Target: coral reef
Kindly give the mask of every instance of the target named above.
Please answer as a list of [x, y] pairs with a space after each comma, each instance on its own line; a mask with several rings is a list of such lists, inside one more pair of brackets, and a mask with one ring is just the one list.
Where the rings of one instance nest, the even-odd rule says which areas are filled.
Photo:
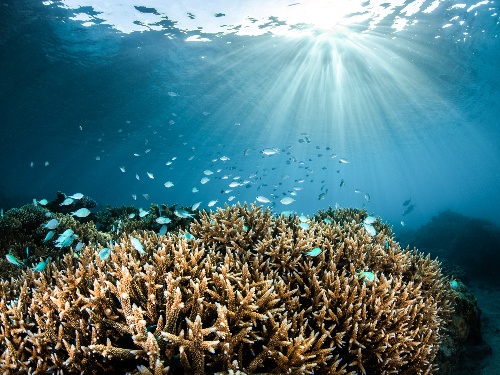
[[41, 272], [25, 270], [22, 278], [0, 281], [0, 370], [5, 374], [51, 373], [112, 374], [279, 374], [427, 374], [436, 371], [435, 358], [453, 312], [454, 298], [448, 280], [442, 276], [439, 263], [413, 250], [401, 249], [385, 227], [372, 237], [361, 224], [367, 212], [354, 212], [347, 218], [339, 211], [332, 216], [333, 223], [311, 220], [308, 229], [301, 228], [298, 217], [274, 217], [269, 210], [238, 205], [208, 213], [203, 211], [187, 232], [180, 230], [160, 237], [150, 230], [125, 233], [112, 246], [109, 258], [103, 260], [97, 255], [103, 246], [94, 243], [84, 247], [76, 259], [71, 252]]

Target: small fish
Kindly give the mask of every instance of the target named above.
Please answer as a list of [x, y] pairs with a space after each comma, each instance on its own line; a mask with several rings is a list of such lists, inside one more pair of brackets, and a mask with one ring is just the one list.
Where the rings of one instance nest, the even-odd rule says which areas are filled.
[[412, 204], [408, 206], [407, 207], [403, 213], [402, 216], [404, 216], [412, 212], [414, 209], [416, 205], [414, 204]]
[[324, 217], [323, 222], [327, 224], [331, 224], [332, 222], [329, 218], [325, 218]]
[[279, 151], [279, 149], [277, 148], [266, 148], [262, 150], [261, 153], [267, 156], [273, 155], [278, 153]]
[[363, 225], [365, 229], [371, 237], [376, 235], [376, 229], [370, 224], [363, 223]]
[[137, 180], [140, 180], [140, 177], [137, 173], [136, 176], [135, 176]]
[[187, 211], [180, 209], [176, 210], [174, 212], [175, 215], [181, 218], [192, 218], [194, 214], [188, 213]]
[[44, 242], [50, 241], [54, 236], [55, 232], [52, 230], [48, 232], [43, 241]]
[[110, 256], [111, 250], [110, 248], [105, 247], [99, 251], [98, 255], [101, 260], [105, 260]]
[[174, 186], [174, 184], [170, 181], [168, 181], [164, 183], [164, 185], [166, 188], [170, 188]]
[[405, 222], [403, 221], [400, 222], [401, 226], [405, 227], [403, 226], [405, 226]]
[[133, 237], [131, 237], [131, 242], [134, 248], [142, 255], [146, 254], [146, 252], [144, 250], [143, 246], [137, 238]]
[[411, 198], [408, 199], [403, 202], [403, 206], [408, 206], [410, 203], [411, 202]]
[[235, 199], [235, 196], [229, 196], [227, 200], [230, 202]]
[[68, 197], [73, 199], [75, 200], [79, 200], [83, 198], [85, 196], [81, 193], [76, 193]]
[[9, 253], [10, 254], [6, 254], [6, 258], [8, 262], [15, 265], [19, 267], [22, 267], [23, 265], [15, 256]]
[[142, 194], [143, 196], [146, 200], [150, 200], [151, 198], [149, 194], [147, 193]]
[[377, 221], [376, 217], [372, 216], [369, 216], [367, 217], [363, 220], [364, 225], [365, 224], [372, 224]]
[[200, 181], [201, 184], [205, 184], [211, 180], [207, 177], [203, 177]]
[[310, 227], [309, 223], [305, 222], [302, 222], [298, 224], [298, 226], [305, 230], [309, 229]]
[[154, 175], [152, 173], [148, 172], [146, 172], [148, 176], [150, 179], [154, 179]]
[[230, 158], [226, 156], [222, 156], [221, 158], [220, 156], [220, 160], [224, 162], [229, 161], [230, 159]]
[[66, 198], [61, 204], [60, 202], [60, 206], [64, 206], [71, 205], [74, 201], [73, 199], [68, 197], [69, 198]]
[[369, 203], [371, 200], [370, 195], [367, 193], [365, 193], [364, 197]]
[[360, 194], [358, 193], [362, 193], [362, 191], [358, 189], [355, 189], [354, 192]]
[[47, 205], [48, 204], [48, 200], [46, 199], [40, 199], [42, 200], [38, 201], [38, 205], [39, 204], [43, 206]]
[[159, 224], [169, 224], [171, 222], [171, 218], [170, 220], [169, 218], [160, 216], [161, 217], [158, 217], [155, 221]]
[[125, 167], [123, 166], [122, 166], [118, 168], [120, 169], [120, 170], [125, 173], [126, 171]]
[[339, 163], [344, 164], [349, 163], [349, 162], [348, 160], [344, 158], [340, 158], [339, 161]]
[[211, 200], [207, 205], [209, 206], [207, 207], [211, 207], [215, 205], [218, 201], [219, 200]]
[[74, 251], [76, 252], [80, 252], [83, 247], [84, 243], [80, 241], [80, 243], [79, 241], [75, 247]]
[[190, 233], [186, 233], [185, 232], [184, 237], [186, 240], [190, 240], [195, 239], [194, 235], [193, 235]]
[[139, 217], [143, 218], [144, 217], [150, 213], [149, 211], [146, 211], [141, 208], [139, 210]]
[[293, 203], [295, 200], [293, 198], [289, 197], [285, 197], [281, 199], [280, 202], [281, 203], [285, 205], [287, 205]]
[[321, 248], [317, 247], [314, 248], [306, 253], [306, 255], [310, 256], [315, 257], [321, 253]]
[[162, 226], [159, 231], [159, 233], [158, 231], [159, 236], [164, 236], [167, 232], [168, 229], [166, 225], [162, 225]]
[[191, 209], [194, 211], [197, 210], [202, 202], [200, 202], [202, 201], [198, 202], [192, 205]]
[[137, 200], [137, 195], [135, 194], [131, 194], [131, 197], [134, 199], [132, 200]]
[[257, 196], [256, 199], [258, 202], [265, 203], [270, 203], [271, 201], [267, 198], [263, 196]]
[[191, 191], [193, 192], [191, 193], [195, 193], [199, 192], [199, 189], [195, 188], [197, 187], [192, 187]]
[[91, 212], [86, 208], [81, 208], [76, 211], [71, 213], [72, 216], [75, 216], [81, 218], [87, 217]]
[[368, 282], [373, 282], [375, 279], [375, 274], [372, 272], [366, 271], [362, 271], [357, 273], [358, 277], [364, 281], [365, 283]]
[[237, 187], [241, 185], [239, 182], [235, 181], [234, 181], [230, 183], [229, 186], [230, 187], [232, 188]]
[[344, 179], [341, 179], [340, 186], [341, 187], [342, 187], [346, 184], [345, 183]]
[[132, 219], [137, 215], [135, 213], [132, 213], [128, 215], [129, 220], [130, 219]]
[[35, 267], [30, 270], [35, 271], [42, 272], [46, 267], [48, 262], [41, 260]]
[[51, 229], [56, 229], [59, 224], [59, 221], [56, 219], [51, 219], [50, 221], [45, 224], [42, 224], [42, 226], [43, 228], [53, 230]]
[[204, 170], [204, 172], [203, 172], [206, 176], [211, 175], [214, 173], [210, 170]]

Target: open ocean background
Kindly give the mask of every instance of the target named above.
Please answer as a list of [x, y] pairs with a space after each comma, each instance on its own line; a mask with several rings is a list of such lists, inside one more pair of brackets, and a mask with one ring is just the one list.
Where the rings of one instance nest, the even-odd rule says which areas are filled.
[[[240, 202], [254, 202], [257, 196], [268, 198], [275, 212], [290, 211], [308, 215], [328, 206], [364, 208], [399, 228], [418, 228], [440, 212], [450, 210], [459, 214], [500, 224], [500, 69], [499, 6], [497, 1], [400, 1], [386, 2], [306, 1], [300, 2], [222, 1], [130, 2], [5, 0], [0, 3], [0, 206], [7, 209], [45, 198], [54, 200], [56, 192], [88, 194], [102, 206], [133, 205], [146, 208], [153, 202], [189, 206], [201, 201], [200, 210]], [[295, 200], [289, 205], [280, 202], [285, 196]], [[202, 185], [203, 176], [211, 180]], [[413, 204], [412, 211], [402, 215]]]

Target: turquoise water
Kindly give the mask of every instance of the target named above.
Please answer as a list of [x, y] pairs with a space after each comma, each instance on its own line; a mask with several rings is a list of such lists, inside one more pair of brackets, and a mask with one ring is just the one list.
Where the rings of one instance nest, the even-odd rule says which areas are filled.
[[[417, 227], [444, 210], [450, 209], [461, 214], [500, 223], [500, 140], [499, 7], [497, 1], [417, 1], [401, 3], [350, 2], [217, 2], [216, 6], [194, 1], [159, 6], [150, 1], [102, 5], [91, 0], [77, 4], [70, 1], [5, 1], [1, 4], [0, 47], [0, 126], [0, 206], [5, 209], [43, 198], [54, 199], [58, 190], [70, 194], [82, 192], [102, 205], [133, 205], [146, 208], [152, 203], [191, 205], [201, 201], [200, 208], [214, 209], [226, 203], [264, 201], [277, 212], [289, 210], [308, 215], [326, 206], [363, 207], [398, 227]], [[408, 198], [414, 210], [403, 216]], [[293, 198], [290, 204], [282, 204], [282, 198]]]

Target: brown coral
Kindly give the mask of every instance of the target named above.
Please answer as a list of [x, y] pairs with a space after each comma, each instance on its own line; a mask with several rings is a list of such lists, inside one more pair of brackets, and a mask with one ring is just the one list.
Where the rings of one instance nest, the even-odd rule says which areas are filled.
[[[276, 373], [305, 374], [389, 373], [416, 374], [432, 373], [436, 367], [433, 361], [442, 338], [452, 305], [448, 284], [441, 275], [438, 263], [414, 251], [402, 250], [385, 231], [371, 237], [357, 220], [333, 224], [311, 221], [307, 231], [299, 227], [297, 218], [277, 218], [255, 206], [234, 206], [211, 213], [202, 213], [189, 229], [195, 238], [189, 240], [181, 233], [159, 237], [150, 231], [126, 234], [112, 248], [110, 257], [103, 261], [94, 246], [85, 247], [77, 260], [70, 254], [40, 274], [27, 271], [22, 279], [0, 282], [0, 351], [0, 369], [6, 374], [55, 372], [164, 374], [187, 373], [197, 374]], [[141, 255], [133, 246], [132, 237], [138, 238], [147, 254]], [[305, 254], [317, 246], [322, 252], [315, 257]]]

